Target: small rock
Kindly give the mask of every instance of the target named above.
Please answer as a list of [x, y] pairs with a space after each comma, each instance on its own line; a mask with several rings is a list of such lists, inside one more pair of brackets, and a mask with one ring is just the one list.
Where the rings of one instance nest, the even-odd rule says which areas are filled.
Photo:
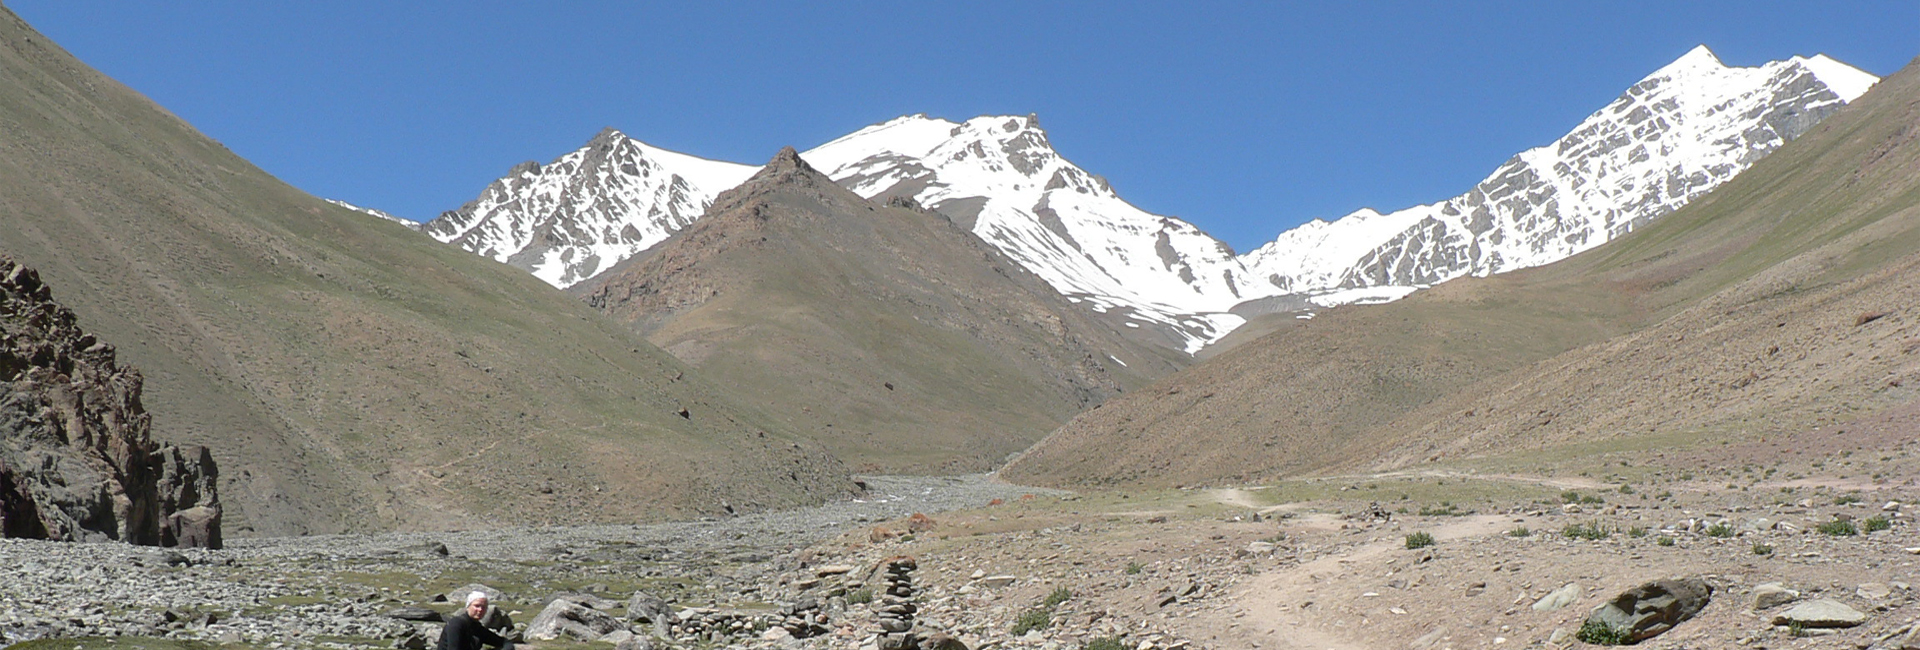
[[1470, 584], [1466, 587], [1464, 597], [1475, 597], [1482, 594], [1485, 590], [1487, 586], [1485, 582], [1478, 582]]
[[998, 575], [984, 577], [975, 582], [980, 586], [986, 588], [995, 588], [1004, 587], [1011, 584], [1016, 581], [1017, 577], [1010, 575]]
[[1576, 583], [1567, 583], [1567, 584], [1539, 599], [1532, 605], [1532, 609], [1539, 611], [1555, 611], [1571, 604], [1577, 600], [1581, 594], [1581, 589]]
[[1800, 596], [1800, 592], [1786, 588], [1783, 584], [1776, 582], [1760, 584], [1753, 589], [1753, 600], [1752, 607], [1755, 611], [1768, 609], [1796, 601]]
[[1887, 584], [1881, 583], [1865, 583], [1858, 586], [1855, 592], [1856, 596], [1862, 599], [1870, 601], [1880, 601], [1889, 598], [1892, 594], [1892, 587]]
[[441, 622], [445, 619], [440, 612], [432, 609], [420, 607], [402, 607], [388, 611], [385, 615], [390, 618], [402, 620], [425, 622]]
[[1797, 625], [1803, 628], [1819, 628], [1852, 627], [1866, 622], [1866, 615], [1838, 601], [1831, 599], [1821, 599], [1802, 603], [1772, 617], [1772, 624], [1791, 626]]

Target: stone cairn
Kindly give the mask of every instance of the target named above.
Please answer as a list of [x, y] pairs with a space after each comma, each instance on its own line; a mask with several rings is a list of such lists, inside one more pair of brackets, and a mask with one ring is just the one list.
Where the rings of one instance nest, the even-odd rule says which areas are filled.
[[876, 640], [877, 650], [914, 650], [920, 645], [913, 630], [917, 608], [912, 601], [914, 590], [912, 583], [912, 573], [918, 564], [913, 557], [902, 556], [885, 560], [882, 564], [881, 582], [885, 591], [876, 597], [873, 604], [880, 630]]

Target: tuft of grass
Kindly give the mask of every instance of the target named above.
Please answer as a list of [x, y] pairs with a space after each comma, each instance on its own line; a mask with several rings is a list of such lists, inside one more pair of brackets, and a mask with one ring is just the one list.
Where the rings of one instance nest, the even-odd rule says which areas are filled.
[[1672, 537], [1663, 535], [1656, 538], [1655, 542], [1657, 545], [1665, 547], [1671, 547], [1675, 545], [1675, 539]]
[[1405, 537], [1405, 548], [1410, 549], [1417, 549], [1432, 546], [1437, 543], [1432, 535], [1423, 531], [1410, 534]]
[[1866, 519], [1862, 523], [1861, 528], [1861, 532], [1872, 532], [1891, 529], [1891, 521], [1885, 516], [1877, 515]]
[[1773, 554], [1775, 549], [1770, 545], [1756, 542], [1753, 545], [1751, 550], [1754, 555], [1763, 556], [1768, 556]]
[[1848, 494], [1835, 497], [1832, 501], [1833, 505], [1847, 505], [1861, 503], [1863, 499], [1859, 496], [1854, 494]]
[[1850, 536], [1857, 535], [1858, 531], [1854, 523], [1850, 520], [1840, 520], [1836, 519], [1819, 525], [1815, 528], [1820, 532], [1830, 536]]
[[1628, 537], [1639, 538], [1644, 538], [1649, 532], [1647, 528], [1640, 526], [1634, 526], [1627, 531]]
[[1705, 529], [1704, 534], [1710, 537], [1721, 538], [1728, 538], [1733, 536], [1735, 532], [1733, 527], [1729, 523], [1723, 522], [1718, 522], [1709, 526]]
[[851, 604], [864, 604], [871, 603], [874, 598], [874, 593], [872, 589], [863, 587], [849, 592], [846, 596], [846, 601]]
[[1589, 522], [1585, 524], [1576, 523], [1567, 525], [1561, 532], [1563, 536], [1572, 539], [1582, 539], [1595, 541], [1605, 539], [1613, 534], [1613, 529], [1604, 526], [1596, 522]]
[[1061, 586], [1054, 589], [1042, 600], [1041, 607], [1046, 608], [1050, 610], [1072, 598], [1073, 594], [1068, 588]]
[[1021, 636], [1030, 631], [1045, 630], [1052, 624], [1052, 613], [1051, 608], [1045, 608], [1035, 607], [1022, 612], [1015, 620], [1010, 632], [1014, 636]]
[[1144, 564], [1138, 561], [1133, 561], [1128, 563], [1124, 569], [1124, 573], [1130, 575], [1136, 575], [1142, 573], [1144, 569]]
[[1126, 644], [1122, 638], [1117, 636], [1109, 636], [1094, 639], [1087, 642], [1081, 646], [1081, 650], [1132, 650], [1132, 646]]
[[1528, 537], [1533, 533], [1525, 526], [1518, 526], [1506, 532], [1509, 536], [1519, 538], [1524, 537]]
[[1623, 645], [1631, 642], [1631, 636], [1629, 631], [1617, 629], [1601, 621], [1593, 619], [1587, 619], [1576, 634], [1576, 639], [1586, 643], [1597, 645]]

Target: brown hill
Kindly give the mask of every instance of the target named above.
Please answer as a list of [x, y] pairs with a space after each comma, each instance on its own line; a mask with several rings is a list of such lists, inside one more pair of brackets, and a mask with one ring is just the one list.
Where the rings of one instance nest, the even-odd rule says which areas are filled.
[[0, 249], [37, 268], [89, 327], [120, 346], [121, 359], [143, 369], [155, 438], [216, 450], [229, 532], [278, 534], [397, 528], [440, 528], [554, 521], [616, 521], [751, 506], [793, 504], [843, 493], [849, 484], [843, 466], [816, 447], [786, 439], [783, 426], [736, 405], [630, 331], [524, 273], [465, 253], [398, 226], [326, 204], [272, 178], [141, 96], [80, 63], [8, 12], [0, 11]]
[[903, 201], [879, 206], [834, 184], [787, 148], [747, 183], [718, 197], [705, 217], [643, 257], [588, 283], [587, 301], [638, 327], [649, 339], [714, 380], [867, 469], [893, 471], [978, 470], [990, 467], [1094, 403], [1178, 367], [1174, 353], [1126, 340], [943, 216]]
[[1910, 399], [1915, 315], [1899, 298], [1913, 294], [1920, 239], [1920, 69], [1911, 64], [1840, 113], [1703, 199], [1638, 232], [1560, 263], [1490, 278], [1457, 280], [1388, 305], [1333, 309], [1312, 320], [1292, 324], [1075, 419], [1002, 471], [1009, 479], [1044, 484], [1187, 484], [1254, 479], [1337, 468], [1388, 468], [1461, 455], [1500, 454], [1571, 443], [1659, 434], [1666, 440], [1780, 432], [1852, 418]]

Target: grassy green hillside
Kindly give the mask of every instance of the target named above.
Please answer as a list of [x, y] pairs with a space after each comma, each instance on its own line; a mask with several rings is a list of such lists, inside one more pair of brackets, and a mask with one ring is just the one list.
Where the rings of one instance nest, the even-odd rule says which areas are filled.
[[863, 469], [891, 471], [983, 471], [1024, 448], [1081, 410], [1175, 368], [1182, 360], [1163, 348], [1129, 341], [944, 217], [910, 207], [877, 205], [833, 184], [788, 151], [740, 188], [721, 195], [705, 217], [640, 260], [604, 275], [587, 288], [588, 301], [637, 326], [658, 345]]
[[517, 270], [445, 246], [396, 225], [331, 206], [270, 177], [138, 94], [84, 66], [9, 13], [0, 10], [0, 249], [41, 271], [59, 299], [147, 376], [146, 395], [157, 438], [212, 447], [221, 466], [231, 531], [270, 534], [632, 519], [716, 511], [724, 500], [738, 507], [792, 504], [844, 493], [845, 468], [817, 447], [789, 440], [787, 427], [730, 401], [625, 327]]
[[[1908, 398], [1883, 375], [1905, 372], [1892, 347], [1904, 334], [1905, 307], [1895, 300], [1920, 247], [1915, 228], [1920, 196], [1920, 143], [1915, 143], [1920, 72], [1911, 65], [1841, 112], [1703, 199], [1631, 235], [1560, 263], [1489, 278], [1457, 280], [1388, 305], [1333, 309], [1310, 321], [1294, 323], [1075, 419], [1009, 466], [1003, 476], [1041, 484], [1188, 484], [1237, 481], [1340, 468], [1401, 466], [1463, 454], [1501, 454], [1609, 436], [1800, 427], [1857, 416]], [[1791, 349], [1797, 369], [1773, 375], [1740, 360], [1780, 354]], [[1885, 323], [1856, 330], [1853, 322], [1870, 313], [1886, 313]], [[1740, 386], [1736, 393], [1704, 397], [1700, 385]], [[1779, 331], [1782, 339], [1755, 345], [1767, 328]], [[1743, 390], [1777, 378], [1766, 390]]]

